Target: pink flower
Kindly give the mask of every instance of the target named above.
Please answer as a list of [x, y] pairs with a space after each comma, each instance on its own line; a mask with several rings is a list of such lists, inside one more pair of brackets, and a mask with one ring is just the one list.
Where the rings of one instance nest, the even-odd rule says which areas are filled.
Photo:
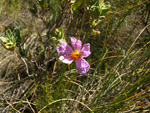
[[[60, 56], [59, 58], [63, 63], [70, 64], [74, 61], [76, 62], [76, 68], [78, 72], [78, 73], [82, 75], [82, 74], [87, 73], [90, 67], [89, 63], [84, 59], [83, 58], [83, 57], [87, 57], [91, 54], [90, 49], [90, 44], [88, 43], [83, 45], [83, 47], [82, 47], [82, 43], [81, 40], [77, 40], [77, 39], [73, 37], [69, 38], [71, 39], [71, 43], [74, 49], [74, 52], [73, 49], [64, 41], [62, 41], [58, 44], [56, 49], [58, 53], [60, 53], [64, 55], [65, 56]], [[82, 48], [81, 50], [81, 46]]]

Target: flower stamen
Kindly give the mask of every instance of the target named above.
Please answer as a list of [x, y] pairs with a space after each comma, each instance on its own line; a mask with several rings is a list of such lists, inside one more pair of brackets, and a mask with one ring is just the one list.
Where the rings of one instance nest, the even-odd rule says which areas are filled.
[[70, 55], [70, 57], [74, 60], [75, 60], [80, 57], [80, 53], [77, 49], [76, 51], [73, 51]]

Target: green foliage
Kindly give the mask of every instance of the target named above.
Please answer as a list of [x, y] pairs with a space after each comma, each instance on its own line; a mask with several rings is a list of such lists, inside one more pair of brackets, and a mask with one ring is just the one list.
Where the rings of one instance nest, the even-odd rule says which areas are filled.
[[[30, 11], [28, 15], [32, 17], [31, 22], [25, 23], [23, 19], [19, 21], [16, 25], [7, 27], [1, 26], [6, 36], [1, 36], [0, 38], [2, 46], [9, 50], [14, 51], [15, 48], [17, 54], [24, 66], [24, 70], [20, 75], [25, 71], [28, 76], [18, 81], [20, 82], [15, 81], [16, 84], [11, 85], [15, 87], [26, 81], [31, 83], [22, 97], [15, 101], [17, 104], [12, 103], [11, 105], [17, 110], [23, 109], [23, 107], [27, 105], [27, 110], [29, 109], [33, 112], [49, 113], [53, 112], [64, 113], [72, 112], [74, 113], [79, 112], [88, 113], [92, 112], [96, 113], [123, 112], [142, 112], [145, 110], [149, 110], [149, 100], [150, 92], [149, 94], [150, 84], [149, 80], [150, 76], [150, 59], [149, 61], [150, 53], [149, 27], [148, 14], [149, 8], [147, 8], [149, 1], [147, 0], [129, 1], [125, 0], [118, 0], [114, 1], [104, 0], [38, 0], [30, 2], [22, 2], [27, 4], [26, 10]], [[89, 72], [83, 75], [79, 75], [76, 70], [74, 61], [71, 65], [63, 64], [59, 59], [60, 54], [56, 52], [57, 45], [60, 41], [64, 40], [70, 43], [69, 36], [73, 36], [81, 40], [83, 44], [90, 43], [90, 49], [92, 53], [86, 60], [90, 63], [90, 68]], [[23, 34], [26, 29], [30, 29], [27, 33]], [[20, 5], [18, 0], [15, 6]], [[18, 18], [15, 18], [13, 23], [15, 23]], [[18, 11], [25, 11], [20, 8]], [[18, 30], [17, 24], [21, 24], [20, 25]], [[142, 24], [143, 20], [147, 24]], [[11, 1], [8, 1], [9, 7]]]
[[80, 4], [83, 4], [83, 0], [77, 0], [76, 2], [71, 5], [73, 6], [71, 6], [73, 10], [75, 10], [82, 5]]
[[29, 9], [32, 14], [36, 15], [37, 13], [37, 6], [34, 4], [32, 8]]
[[19, 29], [15, 29], [14, 32], [14, 36], [16, 39], [16, 45], [19, 46], [21, 42], [21, 38], [20, 31]]
[[[16, 44], [14, 42], [12, 42], [12, 40], [9, 39], [4, 37], [0, 37], [0, 38], [2, 42], [1, 42], [1, 44], [6, 49], [11, 51], [13, 51], [15, 48], [16, 47]], [[13, 40], [13, 41], [15, 41], [15, 40]], [[13, 39], [14, 39], [14, 38]]]
[[47, 41], [49, 42], [54, 42], [55, 43], [61, 41], [64, 35], [64, 31], [62, 27], [58, 28], [57, 28], [53, 31], [52, 31], [50, 35], [52, 38]]
[[8, 26], [8, 27], [5, 31], [5, 33], [7, 37], [0, 37], [1, 43], [2, 45], [5, 49], [13, 51], [16, 47], [17, 46], [19, 46], [21, 42], [21, 38], [19, 29], [16, 29], [12, 27]]
[[98, 5], [96, 5], [91, 8], [91, 12], [93, 19], [96, 19], [100, 17], [104, 17], [108, 15], [108, 12], [110, 8], [110, 4], [109, 1], [103, 2], [103, 0], [101, 2], [101, 0], [97, 3], [96, 4]]
[[26, 52], [24, 48], [23, 50], [20, 46], [19, 48], [19, 55], [20, 53], [21, 57], [25, 57], [26, 56]]
[[91, 7], [89, 6], [93, 6], [99, 3], [99, 1], [97, 0], [87, 0], [87, 2], [86, 0], [87, 6]]

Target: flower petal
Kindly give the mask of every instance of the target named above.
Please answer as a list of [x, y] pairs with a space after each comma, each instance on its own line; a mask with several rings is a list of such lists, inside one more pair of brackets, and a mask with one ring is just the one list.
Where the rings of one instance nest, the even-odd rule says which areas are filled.
[[59, 42], [59, 43], [56, 48], [57, 52], [63, 54], [71, 54], [73, 51], [71, 47], [64, 41], [63, 41]]
[[84, 44], [84, 45], [80, 52], [80, 55], [84, 57], [87, 57], [91, 54], [90, 49], [90, 44], [88, 43], [86, 44]]
[[80, 50], [82, 46], [82, 44], [81, 40], [78, 40], [74, 37], [70, 37], [72, 45], [75, 51], [76, 50]]
[[59, 59], [60, 60], [64, 63], [69, 64], [71, 64], [73, 61], [70, 56], [60, 56]]
[[80, 58], [76, 60], [76, 68], [78, 72], [78, 73], [82, 75], [82, 74], [87, 73], [90, 67], [89, 63], [84, 59], [82, 58]]

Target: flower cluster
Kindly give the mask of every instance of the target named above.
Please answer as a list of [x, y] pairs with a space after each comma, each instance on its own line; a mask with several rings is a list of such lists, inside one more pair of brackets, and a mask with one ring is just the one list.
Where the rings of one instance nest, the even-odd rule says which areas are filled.
[[87, 57], [91, 54], [90, 49], [90, 44], [88, 43], [83, 45], [83, 46], [82, 48], [82, 44], [81, 40], [77, 40], [77, 39], [73, 37], [69, 38], [71, 39], [71, 43], [73, 47], [73, 49], [64, 41], [59, 42], [59, 44], [58, 44], [56, 49], [58, 53], [60, 53], [64, 55], [65, 56], [60, 56], [59, 58], [63, 63], [70, 64], [74, 61], [76, 62], [76, 68], [78, 72], [78, 73], [82, 75], [82, 74], [87, 73], [90, 67], [89, 63], [84, 59], [83, 58], [83, 57]]

